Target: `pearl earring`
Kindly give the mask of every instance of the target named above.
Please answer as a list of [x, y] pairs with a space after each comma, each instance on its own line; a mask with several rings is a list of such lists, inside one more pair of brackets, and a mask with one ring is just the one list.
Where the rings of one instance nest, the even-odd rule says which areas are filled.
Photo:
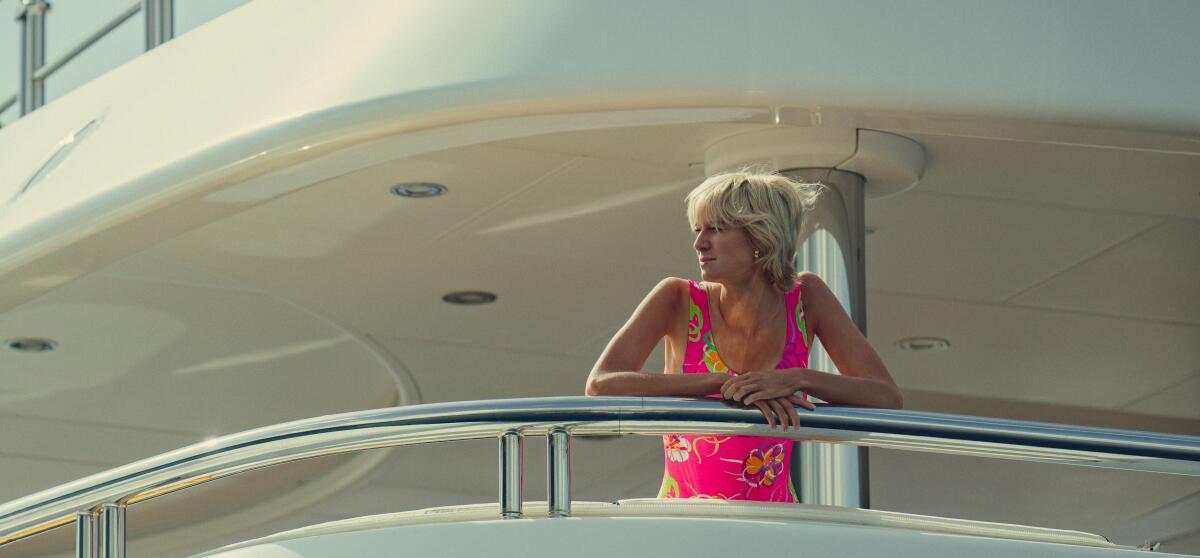
[[760, 255], [759, 250], [755, 250], [754, 253], [754, 258], [757, 259], [761, 256]]

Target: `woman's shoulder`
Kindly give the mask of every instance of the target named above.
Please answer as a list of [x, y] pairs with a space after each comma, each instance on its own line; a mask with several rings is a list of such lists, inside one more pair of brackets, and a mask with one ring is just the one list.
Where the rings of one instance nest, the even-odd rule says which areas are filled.
[[689, 296], [690, 285], [692, 282], [686, 279], [675, 277], [666, 277], [659, 282], [651, 292], [648, 298], [657, 300], [661, 303], [669, 304], [673, 306], [684, 304]]
[[663, 290], [676, 293], [681, 292], [685, 292], [689, 289], [689, 285], [693, 283], [691, 280], [675, 277], [667, 277], [662, 279], [655, 288], [655, 290]]
[[805, 309], [806, 319], [814, 323], [820, 320], [820, 316], [834, 307], [840, 310], [841, 304], [825, 282], [815, 273], [806, 271], [797, 274], [796, 281], [800, 294], [800, 299], [803, 303]]
[[809, 271], [805, 271], [795, 274], [796, 288], [801, 289], [801, 292], [813, 290], [822, 290], [827, 291], [828, 287], [822, 279], [815, 273]]
[[804, 271], [796, 275], [796, 288], [799, 300], [803, 303], [806, 309], [819, 311], [830, 303], [840, 305], [835, 295], [819, 275], [809, 271]]
[[703, 301], [709, 296], [708, 283], [675, 277], [667, 277], [661, 281], [656, 288], [663, 291], [664, 297], [672, 301], [672, 311], [686, 312], [690, 305], [697, 303], [704, 305]]
[[687, 279], [675, 277], [667, 277], [660, 282], [657, 288], [662, 289], [672, 294], [672, 299], [677, 301], [681, 304], [686, 305], [687, 301], [693, 298], [692, 291], [697, 290], [703, 291], [705, 287], [704, 283]]

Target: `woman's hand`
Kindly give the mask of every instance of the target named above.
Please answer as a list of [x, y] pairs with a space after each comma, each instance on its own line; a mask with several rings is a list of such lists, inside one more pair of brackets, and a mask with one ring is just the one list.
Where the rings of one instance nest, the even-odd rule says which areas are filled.
[[744, 373], [726, 380], [721, 389], [722, 397], [748, 405], [754, 405], [758, 402], [763, 400], [786, 399], [790, 397], [796, 397], [793, 402], [808, 410], [812, 410], [816, 407], [811, 403], [795, 395], [802, 387], [798, 377], [799, 369], [790, 370], [758, 371]]
[[795, 409], [797, 405], [807, 410], [814, 410], [815, 406], [796, 393], [800, 386], [796, 375], [790, 371], [769, 371], [749, 372], [727, 379], [721, 389], [722, 398], [757, 408], [762, 412], [771, 428], [775, 428], [776, 422], [786, 431], [789, 425], [799, 429], [799, 416]]
[[800, 405], [810, 409], [812, 405], [797, 395], [792, 395], [788, 397], [760, 400], [748, 406], [740, 404], [732, 400], [723, 400], [726, 405], [738, 408], [757, 407], [767, 420], [768, 424], [772, 429], [776, 428], [776, 422], [785, 432], [790, 424], [794, 429], [799, 429], [800, 421], [795, 405]]

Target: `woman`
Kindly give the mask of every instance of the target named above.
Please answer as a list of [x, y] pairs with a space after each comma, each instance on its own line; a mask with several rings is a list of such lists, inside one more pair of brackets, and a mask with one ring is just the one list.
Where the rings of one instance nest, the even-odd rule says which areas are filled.
[[[669, 277], [653, 289], [609, 343], [592, 370], [585, 389], [588, 395], [719, 397], [760, 409], [771, 427], [800, 426], [796, 405], [812, 411], [808, 393], [832, 404], [900, 408], [903, 398], [880, 358], [846, 314], [828, 287], [814, 273], [795, 274], [794, 263], [799, 233], [819, 187], [771, 174], [730, 173], [709, 178], [686, 197], [688, 218], [693, 227], [702, 283]], [[788, 473], [791, 440], [748, 436], [665, 435], [665, 475], [660, 497], [737, 499], [796, 502]], [[841, 376], [807, 369], [808, 353], [815, 334], [841, 372]], [[659, 340], [665, 336], [665, 375], [638, 372]]]

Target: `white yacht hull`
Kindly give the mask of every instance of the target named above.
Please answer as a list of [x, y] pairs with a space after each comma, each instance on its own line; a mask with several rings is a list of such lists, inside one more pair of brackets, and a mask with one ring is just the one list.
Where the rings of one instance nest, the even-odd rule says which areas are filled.
[[[834, 507], [714, 501], [635, 500], [616, 503], [575, 503], [576, 515], [568, 518], [498, 519], [496, 505], [466, 506], [360, 518], [307, 527], [205, 554], [204, 558], [265, 558], [390, 557], [399, 554], [422, 556], [488, 556], [492, 558], [562, 556], [609, 558], [613, 556], [680, 557], [755, 555], [867, 557], [894, 556], [957, 557], [1109, 557], [1142, 555], [1137, 549], [1114, 545], [1098, 536], [1078, 532]], [[544, 513], [545, 503], [532, 503], [528, 506]]]

